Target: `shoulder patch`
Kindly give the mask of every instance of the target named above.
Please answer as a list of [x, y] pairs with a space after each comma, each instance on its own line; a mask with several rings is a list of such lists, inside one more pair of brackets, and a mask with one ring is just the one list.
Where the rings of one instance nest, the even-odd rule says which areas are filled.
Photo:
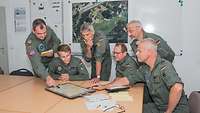
[[96, 44], [98, 47], [102, 45], [100, 43], [105, 39], [100, 39]]
[[26, 41], [25, 45], [27, 46], [31, 46], [32, 42], [32, 40], [30, 39]]
[[168, 66], [164, 66], [161, 68], [161, 72], [162, 71]]
[[160, 44], [160, 40], [159, 39], [154, 41], [157, 43], [155, 44], [159, 45]]
[[33, 49], [28, 52], [28, 56], [32, 56], [36, 55], [36, 53], [34, 49]]

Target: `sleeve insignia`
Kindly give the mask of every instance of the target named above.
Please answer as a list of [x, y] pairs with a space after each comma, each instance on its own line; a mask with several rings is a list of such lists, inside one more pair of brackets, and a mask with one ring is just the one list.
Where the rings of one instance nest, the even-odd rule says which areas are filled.
[[162, 71], [168, 66], [164, 66], [161, 68], [161, 72]]
[[34, 56], [36, 53], [34, 49], [32, 49], [31, 51], [30, 49], [29, 56]]

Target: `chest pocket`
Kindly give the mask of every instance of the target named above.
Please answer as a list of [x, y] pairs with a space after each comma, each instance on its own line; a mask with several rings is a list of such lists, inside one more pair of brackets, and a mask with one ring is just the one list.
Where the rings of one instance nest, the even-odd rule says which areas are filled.
[[73, 67], [69, 66], [68, 69], [69, 76], [70, 75], [78, 75], [79, 74], [78, 67], [75, 67], [71, 66]]

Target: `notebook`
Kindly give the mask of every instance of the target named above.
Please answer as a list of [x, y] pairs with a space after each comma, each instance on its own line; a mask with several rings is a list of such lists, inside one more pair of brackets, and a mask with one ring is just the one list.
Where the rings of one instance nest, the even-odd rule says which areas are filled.
[[96, 91], [94, 89], [90, 89], [84, 88], [80, 86], [70, 83], [64, 83], [66, 84], [57, 85], [59, 86], [49, 87], [45, 88], [46, 90], [62, 96], [67, 98], [71, 99], [75, 98], [80, 97], [89, 93], [92, 93]]

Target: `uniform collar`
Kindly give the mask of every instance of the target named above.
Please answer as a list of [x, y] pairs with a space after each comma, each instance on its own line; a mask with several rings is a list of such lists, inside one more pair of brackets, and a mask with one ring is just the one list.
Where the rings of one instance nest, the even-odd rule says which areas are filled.
[[[152, 72], [162, 61], [161, 57], [158, 55], [155, 62]], [[143, 65], [139, 68], [145, 69], [145, 70], [150, 72], [150, 68], [149, 65], [148, 65], [144, 63], [145, 64], [141, 64]]]
[[162, 61], [161, 57], [158, 55], [157, 56], [156, 61], [154, 65], [153, 70], [159, 65]]
[[150, 38], [148, 36], [148, 33], [144, 31], [143, 30], [143, 35], [144, 39], [146, 38]]

